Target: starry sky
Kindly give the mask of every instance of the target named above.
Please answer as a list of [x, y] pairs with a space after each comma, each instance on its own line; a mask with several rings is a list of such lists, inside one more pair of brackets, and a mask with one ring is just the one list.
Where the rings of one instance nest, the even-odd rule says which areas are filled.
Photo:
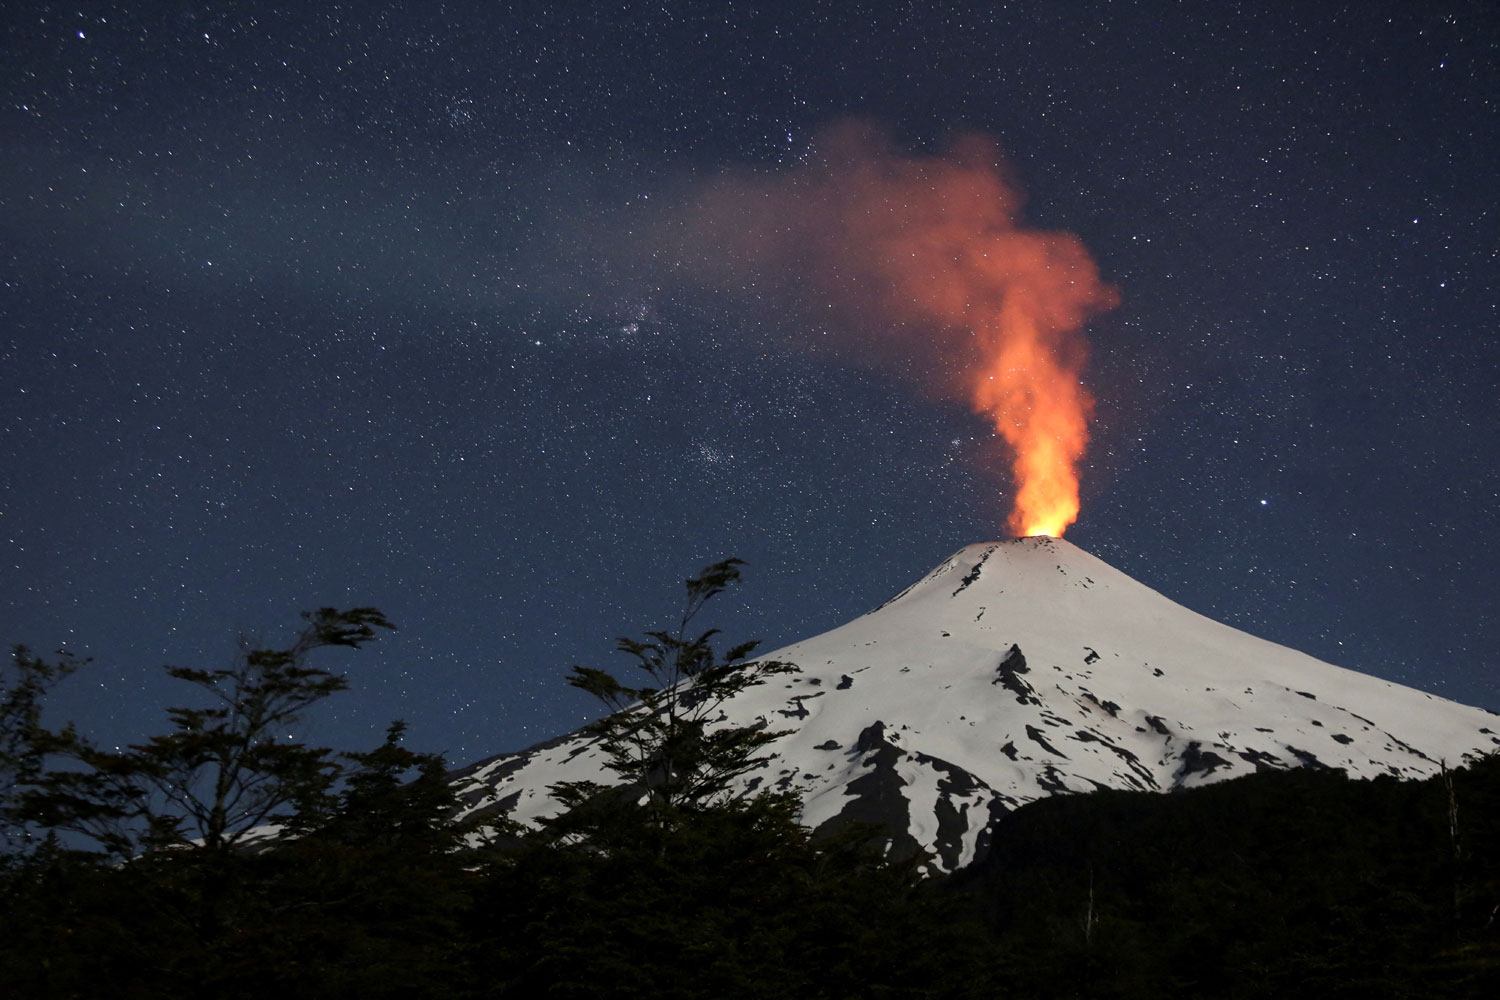
[[955, 131], [986, 134], [1003, 150], [1029, 225], [1078, 235], [1121, 303], [1089, 322], [1086, 381], [1097, 402], [1074, 542], [1193, 610], [1329, 661], [1490, 709], [1500, 709], [1500, 416], [1500, 185], [1500, 10], [1490, 3], [1233, 4], [1213, 3], [273, 3], [11, 3], [0, 29], [0, 641], [95, 658], [57, 693], [52, 710], [109, 745], [163, 730], [163, 708], [184, 698], [160, 666], [227, 666], [240, 635], [275, 645], [307, 607], [375, 604], [401, 627], [374, 648], [322, 661], [349, 672], [351, 687], [307, 719], [305, 737], [349, 750], [377, 744], [389, 719], [407, 719], [410, 745], [462, 763], [554, 736], [593, 716], [594, 705], [564, 682], [572, 664], [623, 667], [612, 640], [670, 622], [686, 575], [729, 555], [747, 560], [744, 583], [719, 600], [708, 623], [774, 648], [869, 611], [963, 545], [1003, 536], [1011, 486], [990, 425], [962, 404], [918, 391], [898, 365], [864, 366], [804, 349], [817, 321], [752, 282], [737, 289], [685, 281], [658, 246], [663, 224], [699, 186], [730, 171], [773, 177], [813, 157], [825, 128], [854, 116], [877, 124], [910, 155], [938, 154]]

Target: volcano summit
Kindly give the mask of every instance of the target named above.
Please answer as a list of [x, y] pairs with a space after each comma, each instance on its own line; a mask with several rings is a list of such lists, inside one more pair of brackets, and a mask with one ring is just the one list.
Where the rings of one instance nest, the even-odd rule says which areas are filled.
[[[763, 658], [795, 663], [802, 672], [772, 678], [726, 702], [721, 724], [789, 731], [770, 745], [771, 760], [740, 780], [746, 791], [773, 787], [799, 796], [805, 826], [829, 831], [852, 821], [873, 821], [886, 830], [896, 854], [926, 853], [931, 871], [954, 871], [985, 855], [991, 826], [1020, 804], [1045, 796], [1110, 788], [1169, 791], [1266, 769], [1341, 768], [1352, 777], [1422, 778], [1471, 754], [1500, 748], [1500, 720], [1495, 714], [1332, 665], [1220, 624], [1180, 606], [1064, 540], [1040, 536], [966, 547], [878, 609], [829, 632], [785, 647]], [[467, 816], [505, 815], [526, 823], [559, 811], [548, 787], [562, 781], [615, 782], [594, 737], [583, 730], [516, 753], [496, 756], [455, 773]]]

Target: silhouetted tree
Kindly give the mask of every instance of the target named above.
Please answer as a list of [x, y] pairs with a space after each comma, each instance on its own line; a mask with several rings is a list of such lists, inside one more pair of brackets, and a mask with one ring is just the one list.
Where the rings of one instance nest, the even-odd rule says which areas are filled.
[[19, 791], [36, 781], [43, 772], [49, 747], [72, 738], [71, 729], [62, 734], [50, 734], [41, 724], [44, 699], [54, 685], [83, 665], [70, 653], [60, 650], [57, 661], [49, 662], [33, 655], [26, 646], [13, 647], [10, 660], [0, 671], [0, 797], [0, 844], [8, 853], [27, 847], [26, 823], [19, 810]]
[[84, 834], [109, 853], [122, 856], [168, 847], [196, 847], [215, 852], [235, 845], [266, 824], [296, 823], [298, 815], [325, 813], [337, 770], [328, 750], [277, 739], [310, 705], [349, 686], [342, 675], [308, 664], [309, 654], [323, 647], [357, 648], [376, 638], [375, 628], [394, 628], [377, 609], [365, 607], [342, 611], [326, 608], [303, 615], [306, 623], [291, 645], [278, 649], [243, 649], [233, 667], [213, 670], [169, 666], [167, 673], [210, 695], [209, 706], [168, 708], [172, 731], [119, 751], [104, 751], [70, 730], [41, 739], [47, 754], [64, 758], [64, 766], [31, 771], [19, 796], [24, 818], [50, 828]]
[[759, 643], [743, 642], [720, 657], [712, 647], [717, 628], [696, 634], [689, 630], [707, 602], [740, 579], [741, 560], [729, 559], [709, 566], [685, 583], [687, 598], [675, 630], [649, 631], [644, 639], [620, 638], [617, 645], [650, 680], [645, 686], [629, 687], [604, 670], [574, 666], [569, 684], [591, 694], [610, 709], [610, 714], [590, 726], [607, 756], [606, 767], [624, 780], [613, 787], [590, 781], [565, 782], [552, 789], [568, 811], [547, 825], [558, 836], [579, 836], [590, 830], [596, 832], [622, 811], [642, 809], [645, 822], [659, 830], [672, 825], [680, 812], [720, 804], [731, 798], [734, 780], [767, 760], [761, 751], [786, 731], [719, 724], [720, 710], [727, 700], [770, 677], [800, 670], [790, 662], [746, 660]]
[[235, 996], [384, 997], [414, 998], [460, 996], [466, 981], [460, 919], [466, 906], [472, 860], [461, 851], [461, 830], [452, 819], [458, 804], [441, 755], [416, 753], [400, 745], [405, 726], [398, 721], [388, 728], [385, 741], [373, 750], [338, 755], [348, 763], [332, 808], [306, 834], [281, 840], [254, 858], [259, 908], [234, 938], [232, 960]]

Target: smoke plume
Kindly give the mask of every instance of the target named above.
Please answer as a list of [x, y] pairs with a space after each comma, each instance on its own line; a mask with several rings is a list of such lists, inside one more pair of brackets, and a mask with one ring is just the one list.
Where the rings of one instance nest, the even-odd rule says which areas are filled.
[[688, 271], [751, 290], [757, 296], [799, 303], [810, 321], [809, 346], [852, 362], [890, 368], [945, 398], [958, 398], [989, 419], [1009, 446], [1015, 491], [1009, 528], [1014, 534], [1060, 534], [1078, 515], [1077, 466], [1086, 446], [1092, 401], [1080, 378], [1087, 351], [1080, 329], [1090, 317], [1118, 303], [1076, 235], [1025, 228], [1019, 221], [1021, 199], [993, 142], [975, 134], [959, 135], [941, 155], [902, 154], [880, 130], [864, 122], [846, 122], [824, 131], [805, 162], [778, 172], [729, 171], [698, 189], [680, 228], [679, 261]]

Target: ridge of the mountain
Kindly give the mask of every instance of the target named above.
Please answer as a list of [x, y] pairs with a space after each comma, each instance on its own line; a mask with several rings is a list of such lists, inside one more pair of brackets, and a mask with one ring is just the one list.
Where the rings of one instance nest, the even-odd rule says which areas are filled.
[[[1016, 807], [1039, 797], [1108, 787], [1168, 791], [1260, 770], [1296, 767], [1339, 767], [1355, 777], [1423, 777], [1467, 755], [1500, 748], [1500, 719], [1485, 711], [1320, 661], [1193, 613], [1065, 540], [1041, 536], [967, 546], [878, 608], [837, 628], [766, 654], [802, 669], [742, 692], [724, 706], [724, 724], [769, 726], [788, 733], [772, 744], [769, 764], [742, 779], [745, 790], [771, 787], [796, 793], [805, 825], [826, 832], [855, 821], [876, 822], [888, 832], [893, 852], [926, 854], [932, 870], [954, 871], [986, 853], [990, 826]], [[557, 811], [547, 788], [563, 780], [612, 780], [594, 739], [582, 731], [472, 765], [453, 775], [469, 816], [505, 815], [526, 823]]]

